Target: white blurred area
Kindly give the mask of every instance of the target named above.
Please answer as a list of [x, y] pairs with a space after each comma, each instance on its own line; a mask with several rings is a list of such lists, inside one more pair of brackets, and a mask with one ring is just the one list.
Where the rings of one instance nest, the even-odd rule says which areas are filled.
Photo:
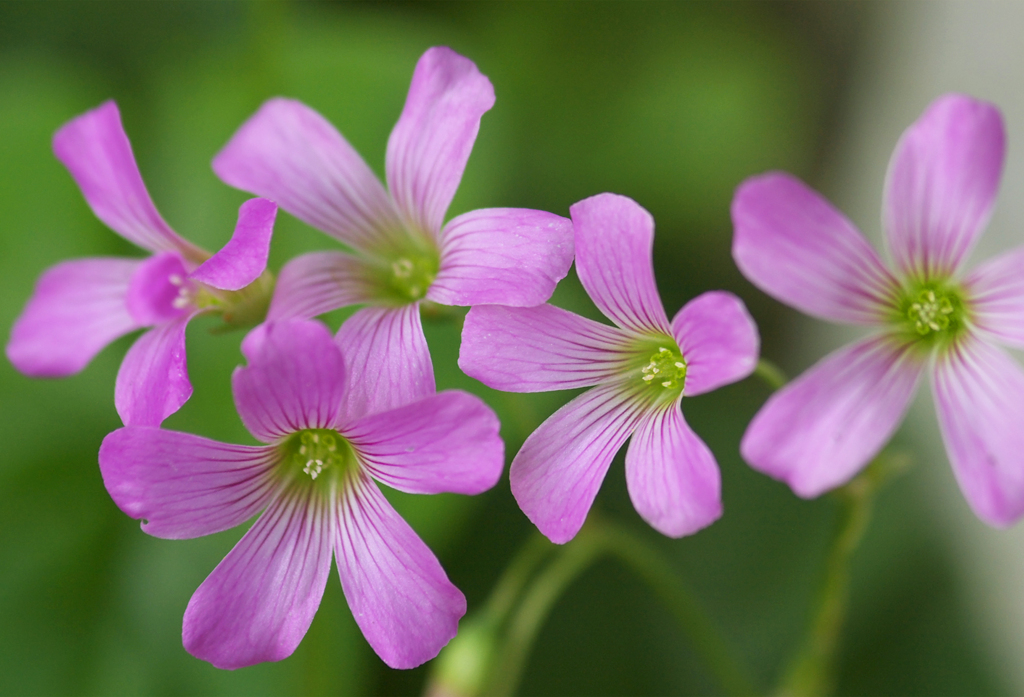
[[[1007, 125], [1009, 149], [996, 211], [968, 266], [1024, 243], [1024, 1], [948, 1], [919, 1], [874, 4], [864, 36], [869, 43], [863, 47], [839, 130], [843, 137], [826, 166], [825, 192], [881, 250], [881, 197], [887, 163], [900, 133], [941, 93], [960, 92], [993, 102], [1001, 109]], [[916, 469], [926, 470], [930, 489], [922, 493], [937, 525], [960, 557], [957, 579], [969, 599], [975, 634], [983, 652], [994, 659], [1018, 694], [1024, 694], [1024, 522], [1002, 532], [988, 527], [975, 518], [958, 490], [944, 453], [927, 383], [923, 385], [903, 432], [914, 440]], [[818, 347], [833, 348], [856, 334], [814, 323]]]

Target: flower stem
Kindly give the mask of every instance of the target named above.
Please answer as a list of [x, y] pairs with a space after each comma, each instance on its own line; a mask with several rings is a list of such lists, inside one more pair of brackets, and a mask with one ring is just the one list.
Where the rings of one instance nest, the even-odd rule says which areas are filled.
[[753, 374], [760, 378], [774, 391], [778, 390], [788, 382], [788, 379], [783, 371], [775, 364], [767, 359], [761, 357], [758, 361]]
[[823, 695], [831, 693], [835, 686], [837, 657], [843, 625], [847, 614], [850, 580], [850, 561], [862, 538], [869, 522], [874, 496], [884, 482], [907, 466], [909, 459], [899, 455], [883, 453], [874, 459], [859, 476], [834, 493], [841, 506], [833, 540], [826, 563], [825, 577], [818, 597], [817, 608], [801, 648], [790, 664], [775, 694], [795, 697]]

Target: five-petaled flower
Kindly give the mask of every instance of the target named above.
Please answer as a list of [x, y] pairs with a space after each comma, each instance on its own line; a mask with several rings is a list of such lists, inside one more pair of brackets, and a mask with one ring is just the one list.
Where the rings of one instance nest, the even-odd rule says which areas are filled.
[[189, 434], [145, 426], [127, 426], [106, 437], [98, 456], [105, 485], [119, 507], [133, 517], [144, 519], [143, 529], [154, 536], [177, 539], [198, 537], [239, 525], [261, 510], [263, 514], [191, 597], [183, 620], [183, 643], [192, 654], [225, 669], [285, 658], [293, 652], [309, 627], [324, 592], [333, 550], [346, 599], [367, 641], [389, 666], [408, 669], [432, 658], [454, 636], [466, 606], [464, 595], [451, 584], [434, 555], [386, 501], [373, 479], [409, 493], [478, 493], [495, 485], [503, 468], [503, 447], [495, 414], [477, 397], [458, 391], [446, 391], [409, 403], [398, 385], [373, 404], [352, 398], [348, 386], [367, 377], [346, 369], [347, 355], [366, 351], [345, 337], [334, 343], [327, 328], [315, 321], [293, 319], [261, 325], [242, 342], [248, 365], [235, 370], [232, 382], [236, 406], [244, 424], [262, 446], [229, 445]]
[[770, 173], [746, 181], [733, 199], [734, 259], [748, 278], [768, 294], [815, 317], [876, 328], [874, 335], [834, 352], [773, 396], [752, 421], [741, 443], [741, 453], [753, 467], [788, 483], [799, 496], [812, 497], [846, 482], [882, 448], [901, 421], [923, 370], [929, 369], [944, 444], [961, 489], [977, 516], [993, 526], [1007, 526], [1024, 514], [1024, 371], [998, 344], [1024, 349], [1024, 247], [999, 256], [964, 274], [961, 268], [992, 212], [1004, 160], [1005, 134], [1001, 116], [995, 106], [956, 94], [938, 98], [901, 137], [891, 160], [885, 186], [883, 223], [894, 270], [889, 270], [858, 230], [822, 197], [788, 174]]
[[484, 113], [495, 103], [492, 85], [471, 61], [447, 48], [438, 47], [427, 50], [417, 63], [403, 112], [389, 138], [386, 160], [387, 190], [343, 137], [319, 114], [297, 101], [270, 99], [235, 135], [213, 162], [214, 170], [228, 184], [275, 200], [283, 209], [328, 234], [352, 250], [304, 254], [283, 266], [267, 318], [310, 317], [347, 305], [367, 305], [346, 321], [340, 331], [377, 337], [367, 356], [366, 371], [390, 375], [393, 383], [409, 386], [410, 397], [434, 391], [434, 374], [418, 310], [423, 299], [446, 305], [498, 304], [529, 307], [546, 301], [569, 269], [573, 256], [571, 223], [565, 218], [546, 212], [524, 209], [482, 209], [463, 214], [444, 224], [445, 214], [460, 182]]
[[496, 389], [520, 393], [597, 386], [560, 408], [531, 435], [510, 465], [511, 489], [524, 513], [555, 543], [567, 542], [579, 532], [616, 451], [633, 434], [625, 460], [628, 489], [635, 508], [656, 530], [673, 537], [688, 535], [710, 524], [721, 515], [720, 476], [713, 454], [685, 422], [680, 406], [683, 395], [698, 395], [748, 376], [756, 365], [759, 344], [756, 328], [739, 298], [724, 292], [708, 292], [691, 301], [669, 322], [655, 286], [652, 258], [654, 228], [651, 215], [629, 198], [605, 193], [579, 202], [570, 209], [575, 232], [576, 266], [579, 278], [590, 297], [615, 328], [546, 304], [531, 308], [476, 306], [466, 316], [459, 365], [467, 374]]
[[18, 370], [34, 377], [61, 377], [81, 371], [102, 348], [120, 336], [142, 327], [154, 327], [138, 339], [123, 359], [116, 381], [115, 406], [125, 424], [157, 425], [182, 406], [192, 393], [186, 367], [185, 328], [190, 319], [203, 312], [219, 312], [228, 324], [251, 325], [263, 320], [272, 280], [264, 273], [277, 206], [268, 200], [254, 199], [243, 203], [232, 239], [213, 256], [177, 235], [159, 215], [142, 181], [115, 103], [111, 101], [66, 123], [53, 138], [55, 156], [67, 167], [96, 216], [124, 238], [153, 253], [149, 259], [91, 258], [60, 263], [43, 273], [21, 316], [15, 322], [5, 353]]

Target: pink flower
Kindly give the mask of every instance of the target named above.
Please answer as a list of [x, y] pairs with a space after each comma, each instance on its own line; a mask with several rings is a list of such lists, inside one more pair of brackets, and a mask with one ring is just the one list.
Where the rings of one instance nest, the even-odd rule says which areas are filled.
[[175, 539], [192, 538], [231, 528], [264, 511], [241, 540], [194, 593], [184, 615], [183, 642], [189, 652], [221, 668], [231, 669], [289, 657], [307, 631], [325, 589], [333, 551], [347, 602], [367, 640], [388, 666], [411, 668], [435, 656], [454, 635], [466, 607], [464, 596], [448, 579], [434, 555], [386, 501], [373, 479], [408, 493], [478, 493], [495, 485], [504, 464], [497, 417], [476, 396], [449, 390], [408, 404], [396, 388], [377, 400], [378, 412], [346, 395], [349, 384], [365, 377], [346, 368], [344, 357], [367, 347], [341, 341], [336, 346], [324, 325], [309, 320], [288, 320], [259, 326], [242, 344], [249, 366], [236, 368], [231, 384], [241, 420], [262, 446], [228, 445], [189, 434], [131, 425], [107, 435], [98, 455], [104, 483], [117, 505], [131, 517], [144, 519], [143, 529], [154, 536]]
[[459, 364], [465, 373], [496, 389], [518, 393], [596, 386], [562, 407], [529, 436], [510, 467], [511, 489], [523, 511], [552, 542], [565, 543], [579, 531], [616, 452], [632, 434], [625, 464], [628, 489], [635, 508], [645, 520], [662, 533], [674, 537], [690, 534], [710, 524], [721, 515], [720, 476], [713, 454], [685, 422], [680, 406], [683, 395], [698, 395], [748, 376], [756, 366], [758, 347], [757, 329], [740, 300], [726, 292], [708, 292], [692, 300], [669, 322], [656, 288], [652, 267], [653, 219], [644, 209], [626, 197], [605, 193], [574, 204], [570, 210], [575, 232], [576, 266], [581, 282], [595, 304], [616, 326], [603, 325], [550, 305], [527, 308], [476, 306], [466, 318]]
[[[372, 348], [376, 368], [401, 374], [418, 395], [434, 391], [433, 369], [420, 321], [419, 304], [424, 300], [450, 305], [498, 304], [530, 307], [546, 301], [567, 272], [573, 257], [571, 224], [563, 217], [528, 209], [482, 209], [463, 214], [444, 224], [445, 214], [461, 179], [484, 113], [495, 103], [492, 85], [472, 62], [447, 48], [431, 48], [419, 59], [404, 109], [388, 141], [386, 163], [388, 191], [340, 134], [320, 115], [296, 100], [270, 99], [235, 135], [213, 162], [215, 172], [228, 184], [274, 200], [285, 210], [343, 243], [349, 250], [306, 254], [290, 261], [281, 271], [268, 318], [311, 317], [345, 305], [367, 304], [346, 323], [379, 338]], [[398, 327], [404, 336], [400, 344], [390, 340]]]
[[995, 106], [956, 94], [938, 98], [901, 137], [890, 163], [885, 188], [883, 223], [893, 268], [887, 267], [857, 229], [822, 197], [788, 174], [770, 173], [749, 180], [740, 187], [733, 202], [734, 258], [745, 275], [766, 293], [815, 317], [875, 328], [871, 336], [831, 354], [770, 398], [749, 426], [741, 445], [742, 456], [756, 469], [788, 483], [799, 496], [814, 497], [849, 480], [881, 449], [901, 422], [922, 372], [929, 371], [943, 439], [961, 489], [977, 516], [993, 526], [1007, 526], [1024, 514], [1024, 372], [997, 344], [1024, 349], [1024, 247], [998, 257], [965, 274], [961, 268], [992, 212], [1004, 162], [1005, 134], [1001, 116]]
[[94, 258], [64, 262], [45, 271], [13, 329], [5, 353], [18, 370], [33, 377], [62, 377], [81, 371], [102, 348], [122, 335], [143, 327], [154, 327], [139, 338], [126, 355], [116, 379], [115, 404], [124, 424], [156, 425], [180, 408], [192, 393], [185, 358], [185, 328], [190, 319], [203, 312], [221, 312], [228, 323], [259, 322], [269, 289], [262, 283], [245, 288], [261, 277], [266, 265], [276, 208], [272, 202], [257, 198], [242, 204], [234, 236], [215, 256], [178, 237], [157, 212], [141, 178], [115, 102], [111, 101], [70, 121], [55, 134], [53, 144], [56, 156], [68, 168], [96, 216], [126, 239], [153, 253], [148, 259]]

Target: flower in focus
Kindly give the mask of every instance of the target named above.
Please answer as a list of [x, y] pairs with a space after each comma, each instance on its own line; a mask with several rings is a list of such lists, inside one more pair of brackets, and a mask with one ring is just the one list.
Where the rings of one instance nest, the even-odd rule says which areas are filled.
[[581, 282], [594, 303], [616, 326], [601, 324], [547, 304], [530, 308], [475, 306], [465, 321], [459, 364], [463, 371], [493, 388], [513, 392], [534, 392], [596, 386], [562, 407], [529, 436], [510, 467], [511, 489], [523, 511], [551, 541], [564, 544], [579, 531], [616, 452], [632, 434], [625, 461], [628, 492], [638, 513], [657, 530], [672, 537], [692, 534], [721, 516], [720, 475], [712, 452], [685, 422], [681, 409], [682, 395], [698, 395], [748, 376], [757, 364], [758, 331], [740, 300], [727, 292], [708, 292], [690, 301], [669, 323], [654, 282], [652, 255], [654, 228], [650, 214], [629, 198], [606, 193], [581, 201], [570, 208], [575, 233], [576, 267]]
[[419, 305], [424, 300], [447, 305], [493, 304], [531, 306], [546, 301], [570, 267], [573, 256], [571, 223], [563, 217], [529, 209], [482, 209], [463, 214], [444, 224], [444, 217], [459, 184], [479, 128], [480, 118], [495, 103], [492, 85], [471, 61], [445, 47], [430, 48], [418, 61], [402, 115], [390, 135], [386, 159], [387, 191], [347, 141], [321, 115], [295, 100], [271, 99], [240, 129], [213, 162], [214, 171], [228, 184], [274, 200], [286, 211], [335, 238], [351, 250], [311, 253], [295, 258], [282, 268], [267, 319], [310, 317], [347, 305], [367, 305], [347, 321], [340, 331], [377, 336], [367, 371], [391, 373], [420, 394], [434, 391], [433, 368], [421, 325]]
[[1001, 115], [993, 105], [959, 95], [946, 95], [934, 101], [901, 138], [890, 161], [884, 192], [883, 229], [894, 267], [888, 268], [857, 229], [822, 197], [788, 174], [771, 173], [750, 179], [738, 189], [732, 208], [735, 231], [733, 251], [738, 266], [755, 285], [779, 300], [813, 316], [837, 322], [869, 326], [875, 330], [871, 336], [831, 354], [772, 396], [750, 424], [741, 444], [742, 455], [756, 469], [788, 483], [799, 496], [812, 497], [848, 481], [881, 449], [901, 422], [922, 372], [929, 371], [943, 440], [961, 490], [977, 515], [992, 526], [1007, 526], [1024, 514], [1024, 372], [999, 345], [1024, 349], [1024, 247], [995, 258], [964, 274], [964, 262], [991, 215], [1004, 162], [1005, 134]]
[[26, 307], [15, 323], [5, 352], [18, 371], [34, 377], [62, 377], [81, 371], [102, 348], [122, 335], [144, 327], [153, 327], [139, 338], [126, 355], [116, 378], [115, 408], [125, 424], [157, 425], [187, 402], [192, 390], [186, 371], [185, 328], [190, 319], [203, 312], [220, 312], [227, 324], [250, 325], [262, 321], [272, 281], [264, 272], [277, 208], [270, 200], [254, 199], [243, 203], [232, 239], [214, 256], [178, 236], [158, 214], [141, 178], [115, 102], [110, 101], [64, 125], [53, 138], [55, 156], [67, 167], [96, 216], [121, 236], [154, 254], [147, 259], [91, 258], [60, 263], [43, 273]]
[[344, 396], [349, 383], [363, 378], [345, 367], [345, 355], [362, 347], [334, 343], [327, 329], [318, 322], [294, 319], [260, 325], [242, 344], [249, 365], [237, 368], [231, 384], [241, 420], [262, 446], [233, 445], [148, 426], [127, 426], [106, 436], [98, 456], [104, 483], [117, 505], [131, 517], [144, 519], [143, 529], [153, 536], [176, 539], [192, 538], [231, 528], [263, 511], [252, 527], [194, 593], [183, 617], [183, 642], [187, 651], [219, 667], [231, 669], [289, 657], [307, 631], [325, 590], [333, 550], [345, 595], [359, 627], [374, 650], [392, 668], [411, 668], [435, 656], [454, 635], [466, 608], [465, 597], [448, 579], [435, 556], [383, 497], [374, 480], [408, 493], [478, 493], [495, 485], [503, 466], [503, 447], [495, 414], [475, 396], [450, 390], [408, 404], [397, 387], [377, 403], [386, 407], [376, 412]]

